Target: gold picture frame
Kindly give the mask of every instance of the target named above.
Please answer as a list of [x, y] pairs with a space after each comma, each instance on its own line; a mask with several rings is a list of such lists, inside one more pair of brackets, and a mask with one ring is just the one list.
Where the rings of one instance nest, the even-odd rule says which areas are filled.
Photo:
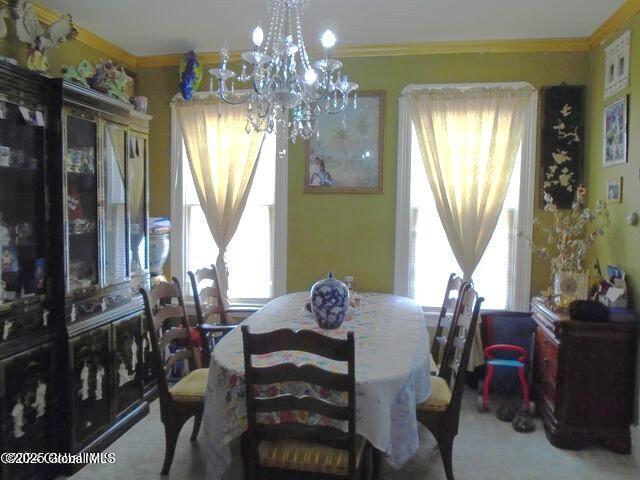
[[357, 92], [357, 108], [353, 108], [351, 102], [344, 112], [335, 115], [321, 114], [319, 120], [319, 134], [305, 142], [305, 156], [304, 193], [383, 193], [384, 132], [386, 109], [386, 91], [378, 90]]
[[608, 180], [607, 187], [607, 192], [606, 196], [607, 200], [607, 203], [619, 204], [622, 203], [623, 187], [623, 177]]

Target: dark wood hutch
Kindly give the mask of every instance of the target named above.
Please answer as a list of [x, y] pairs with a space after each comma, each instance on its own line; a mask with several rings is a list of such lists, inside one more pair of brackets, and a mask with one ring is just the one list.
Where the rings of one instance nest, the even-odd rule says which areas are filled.
[[[143, 326], [139, 287], [149, 283], [148, 252], [148, 152], [149, 116], [133, 111], [133, 106], [76, 84], [48, 78], [0, 61], [0, 243], [2, 263], [0, 290], [0, 451], [66, 452], [73, 453], [101, 451], [148, 412], [148, 400], [154, 391], [148, 356], [150, 343]], [[1, 480], [52, 477], [58, 472], [55, 466], [2, 465], [0, 472]]]
[[638, 323], [623, 323], [580, 321], [571, 318], [567, 309], [553, 309], [539, 299], [533, 299], [532, 304], [532, 315], [537, 324], [534, 363], [533, 390], [538, 410], [543, 418], [546, 434], [550, 442], [559, 448], [580, 449], [599, 443], [611, 450], [620, 453], [631, 453], [630, 426], [633, 418], [634, 388], [638, 330]]

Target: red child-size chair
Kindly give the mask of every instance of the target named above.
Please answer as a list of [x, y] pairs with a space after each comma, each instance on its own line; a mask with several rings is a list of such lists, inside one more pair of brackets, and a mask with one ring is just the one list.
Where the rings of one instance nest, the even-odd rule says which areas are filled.
[[[486, 362], [486, 374], [483, 386], [482, 404], [483, 410], [488, 410], [490, 393], [498, 372], [502, 386], [513, 387], [514, 377], [506, 374], [510, 370], [516, 370], [523, 402], [524, 410], [528, 412], [530, 403], [530, 383], [533, 352], [535, 341], [535, 323], [529, 314], [513, 312], [488, 312], [483, 315], [483, 334], [486, 347], [484, 351]], [[514, 388], [506, 388], [510, 391]]]
[[[516, 368], [518, 372], [518, 377], [520, 384], [525, 412], [529, 410], [529, 401], [530, 397], [529, 384], [525, 370], [527, 363], [528, 356], [525, 349], [516, 345], [498, 344], [485, 348], [484, 353], [486, 359], [487, 371], [483, 387], [483, 406], [484, 410], [488, 410], [491, 384], [495, 373], [495, 366], [504, 367]], [[514, 352], [520, 355], [517, 359], [495, 358], [493, 353], [498, 351], [503, 352], [507, 351]]]

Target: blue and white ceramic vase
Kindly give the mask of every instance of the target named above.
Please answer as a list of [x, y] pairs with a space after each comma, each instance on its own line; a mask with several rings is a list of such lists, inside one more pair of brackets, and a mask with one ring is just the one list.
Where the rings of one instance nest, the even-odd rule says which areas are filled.
[[349, 291], [347, 285], [341, 281], [334, 278], [332, 272], [329, 272], [328, 277], [315, 283], [311, 289], [311, 307], [318, 325], [322, 328], [327, 329], [334, 329], [340, 327], [346, 315], [349, 303]]

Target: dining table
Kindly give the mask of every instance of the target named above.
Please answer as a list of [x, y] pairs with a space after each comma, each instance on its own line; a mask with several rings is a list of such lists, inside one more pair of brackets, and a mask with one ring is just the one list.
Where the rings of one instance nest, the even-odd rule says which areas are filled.
[[[418, 425], [415, 406], [428, 398], [431, 392], [430, 373], [430, 345], [426, 322], [422, 308], [411, 299], [395, 295], [371, 292], [363, 292], [358, 310], [350, 307], [345, 320], [340, 327], [332, 330], [320, 329], [313, 314], [304, 308], [310, 297], [308, 292], [296, 292], [276, 298], [244, 321], [253, 334], [285, 328], [296, 330], [313, 330], [332, 337], [345, 338], [350, 330], [355, 336], [356, 433], [367, 439], [376, 449], [384, 453], [387, 463], [393, 468], [399, 468], [417, 451], [419, 444]], [[206, 437], [207, 479], [220, 480], [231, 463], [231, 445], [247, 428], [247, 415], [245, 394], [243, 342], [240, 328], [236, 328], [222, 339], [215, 348], [211, 360], [204, 408], [203, 427]], [[344, 368], [344, 362], [335, 362], [303, 352], [278, 352], [273, 354], [260, 356], [254, 360], [254, 366], [265, 366], [276, 363], [291, 362], [298, 364], [310, 363], [328, 370], [337, 371]], [[272, 394], [292, 393], [300, 396], [309, 388], [288, 384], [273, 387]], [[332, 392], [319, 392], [329, 398]]]

